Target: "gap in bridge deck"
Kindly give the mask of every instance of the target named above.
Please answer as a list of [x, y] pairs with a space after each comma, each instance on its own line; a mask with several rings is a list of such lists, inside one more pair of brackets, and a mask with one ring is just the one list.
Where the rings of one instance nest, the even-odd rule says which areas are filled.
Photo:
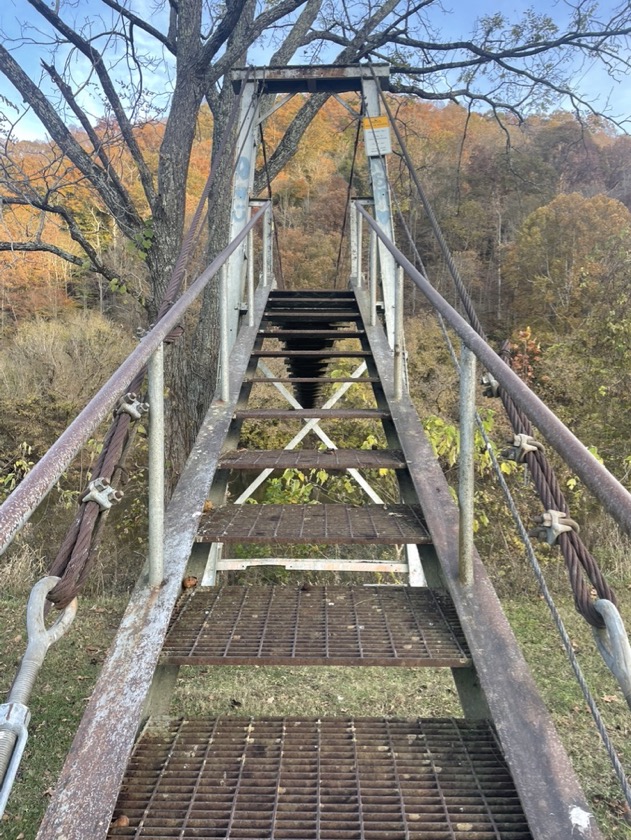
[[324, 717], [329, 716], [382, 716], [403, 718], [463, 716], [450, 670], [443, 669], [366, 667], [362, 668], [328, 667], [183, 666], [172, 702], [172, 714], [191, 716], [199, 715]]

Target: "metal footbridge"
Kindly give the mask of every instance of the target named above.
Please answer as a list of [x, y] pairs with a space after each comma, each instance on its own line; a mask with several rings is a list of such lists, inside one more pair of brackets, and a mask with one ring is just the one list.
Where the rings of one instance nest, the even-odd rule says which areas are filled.
[[[150, 553], [90, 699], [37, 837], [41, 840], [96, 840], [100, 838], [205, 838], [211, 840], [474, 840], [598, 840], [599, 830], [472, 542], [471, 446], [474, 415], [474, 354], [479, 356], [495, 388], [508, 390], [545, 436], [561, 447], [569, 434], [478, 335], [443, 301], [435, 301], [462, 339], [462, 437], [460, 499], [454, 499], [408, 394], [403, 327], [403, 272], [434, 300], [423, 275], [395, 246], [383, 152], [376, 137], [370, 164], [375, 195], [352, 205], [352, 273], [346, 289], [286, 290], [274, 283], [269, 201], [249, 202], [260, 101], [272, 92], [362, 91], [370, 132], [388, 72], [381, 68], [330, 68], [326, 74], [293, 70], [235, 73], [235, 85], [242, 89], [240, 154], [236, 168], [231, 245], [168, 311], [60, 441], [48, 462], [35, 468], [0, 513], [5, 543], [72, 457], [84, 435], [124, 399], [128, 385], [149, 359], [152, 490]], [[183, 665], [208, 669], [237, 665], [433, 668], [450, 672], [462, 711], [458, 717], [375, 718], [183, 717], [171, 698]], [[210, 281], [220, 284], [222, 303], [220, 374], [217, 389], [181, 477], [164, 511], [161, 504], [161, 356], [165, 341]], [[265, 503], [258, 491], [287, 470], [349, 477], [359, 490], [352, 505], [328, 492], [305, 503]], [[624, 525], [631, 515], [628, 493], [599, 465], [572, 444], [568, 457], [599, 486], [600, 495]], [[5, 705], [0, 741], [7, 765], [24, 744], [28, 702], [14, 692]], [[265, 565], [290, 569], [296, 582], [285, 585], [234, 585], [230, 576], [236, 570]], [[282, 449], [243, 447], [244, 429], [258, 426], [287, 437]], [[344, 445], [358, 422], [378, 444], [368, 449]], [[390, 476], [397, 501], [383, 501], [375, 475]], [[317, 572], [344, 572], [349, 583], [317, 583]], [[112, 496], [104, 481], [85, 504], [102, 505]], [[571, 530], [563, 517], [548, 528]], [[261, 280], [255, 288], [254, 264], [258, 259]], [[42, 584], [48, 593], [57, 579]]]

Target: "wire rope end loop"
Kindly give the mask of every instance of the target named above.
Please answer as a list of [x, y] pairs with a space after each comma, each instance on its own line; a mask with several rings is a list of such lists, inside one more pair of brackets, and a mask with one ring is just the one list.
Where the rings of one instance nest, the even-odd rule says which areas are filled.
[[28, 646], [41, 646], [43, 653], [67, 632], [76, 615], [78, 603], [76, 597], [63, 609], [54, 623], [48, 628], [45, 624], [45, 608], [47, 596], [59, 582], [61, 578], [54, 576], [48, 576], [36, 583], [31, 592], [27, 607], [27, 624]]
[[550, 545], [556, 544], [559, 536], [563, 533], [574, 531], [577, 535], [580, 531], [578, 523], [569, 517], [567, 513], [561, 511], [551, 510], [547, 510], [542, 514], [534, 517], [534, 521], [538, 526], [528, 532], [528, 536], [542, 540], [546, 542]]
[[629, 707], [631, 710], [631, 645], [623, 621], [617, 608], [612, 602], [606, 599], [599, 599], [594, 602], [594, 607], [605, 623], [603, 628], [592, 628], [597, 647], [605, 663], [617, 680]]

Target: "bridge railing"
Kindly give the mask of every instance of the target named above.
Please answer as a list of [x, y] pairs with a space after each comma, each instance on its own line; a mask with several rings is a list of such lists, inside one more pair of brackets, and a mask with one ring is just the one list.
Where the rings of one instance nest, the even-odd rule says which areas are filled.
[[568, 465], [591, 491], [626, 533], [631, 534], [631, 494], [531, 390], [445, 299], [434, 288], [429, 281], [392, 242], [381, 230], [373, 218], [358, 201], [357, 208], [372, 234], [379, 238], [394, 258], [396, 263], [415, 284], [433, 307], [445, 320], [484, 367], [510, 395], [516, 403]]
[[[145, 408], [129, 391], [129, 384], [148, 366], [148, 396], [150, 410], [148, 428], [148, 488], [149, 500], [148, 531], [148, 592], [158, 590], [164, 580], [164, 396], [163, 351], [165, 341], [181, 321], [184, 315], [218, 273], [225, 277], [224, 267], [232, 254], [245, 242], [248, 253], [248, 270], [244, 289], [250, 321], [254, 302], [253, 229], [264, 218], [261, 286], [271, 282], [270, 201], [256, 203], [249, 221], [235, 238], [208, 266], [146, 335], [50, 449], [25, 477], [0, 508], [0, 556], [4, 553], [13, 540], [103, 421], [119, 406], [137, 420]], [[30, 715], [28, 703], [37, 675], [49, 646], [67, 631], [76, 613], [76, 597], [63, 610], [52, 627], [46, 627], [44, 619], [48, 595], [61, 579], [49, 576], [35, 584], [27, 608], [28, 645], [6, 702], [0, 706], [0, 818], [3, 814], [27, 741]], [[90, 482], [88, 494], [81, 501], [94, 501], [104, 510], [111, 506], [117, 492], [104, 479]], [[219, 372], [219, 394], [225, 393], [228, 371], [228, 362], [224, 357]], [[222, 348], [226, 345], [228, 321], [223, 317], [220, 324]]]

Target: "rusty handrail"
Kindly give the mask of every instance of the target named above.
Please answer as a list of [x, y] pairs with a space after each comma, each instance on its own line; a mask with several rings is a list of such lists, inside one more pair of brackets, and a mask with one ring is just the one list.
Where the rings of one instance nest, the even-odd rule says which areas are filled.
[[94, 431], [113, 409], [117, 401], [126, 391], [130, 381], [147, 363], [154, 352], [177, 325], [186, 311], [204, 290], [211, 279], [245, 239], [251, 230], [267, 210], [271, 202], [267, 201], [259, 207], [250, 220], [235, 238], [209, 265], [172, 307], [149, 332], [29, 473], [23, 479], [0, 508], [0, 556], [5, 551], [21, 528], [62, 475]]
[[432, 305], [452, 327], [466, 345], [508, 393], [565, 461], [610, 514], [627, 533], [631, 535], [631, 494], [589, 451], [581, 442], [505, 363], [462, 317], [432, 286], [428, 280], [390, 240], [358, 200], [357, 208], [372, 230]]

